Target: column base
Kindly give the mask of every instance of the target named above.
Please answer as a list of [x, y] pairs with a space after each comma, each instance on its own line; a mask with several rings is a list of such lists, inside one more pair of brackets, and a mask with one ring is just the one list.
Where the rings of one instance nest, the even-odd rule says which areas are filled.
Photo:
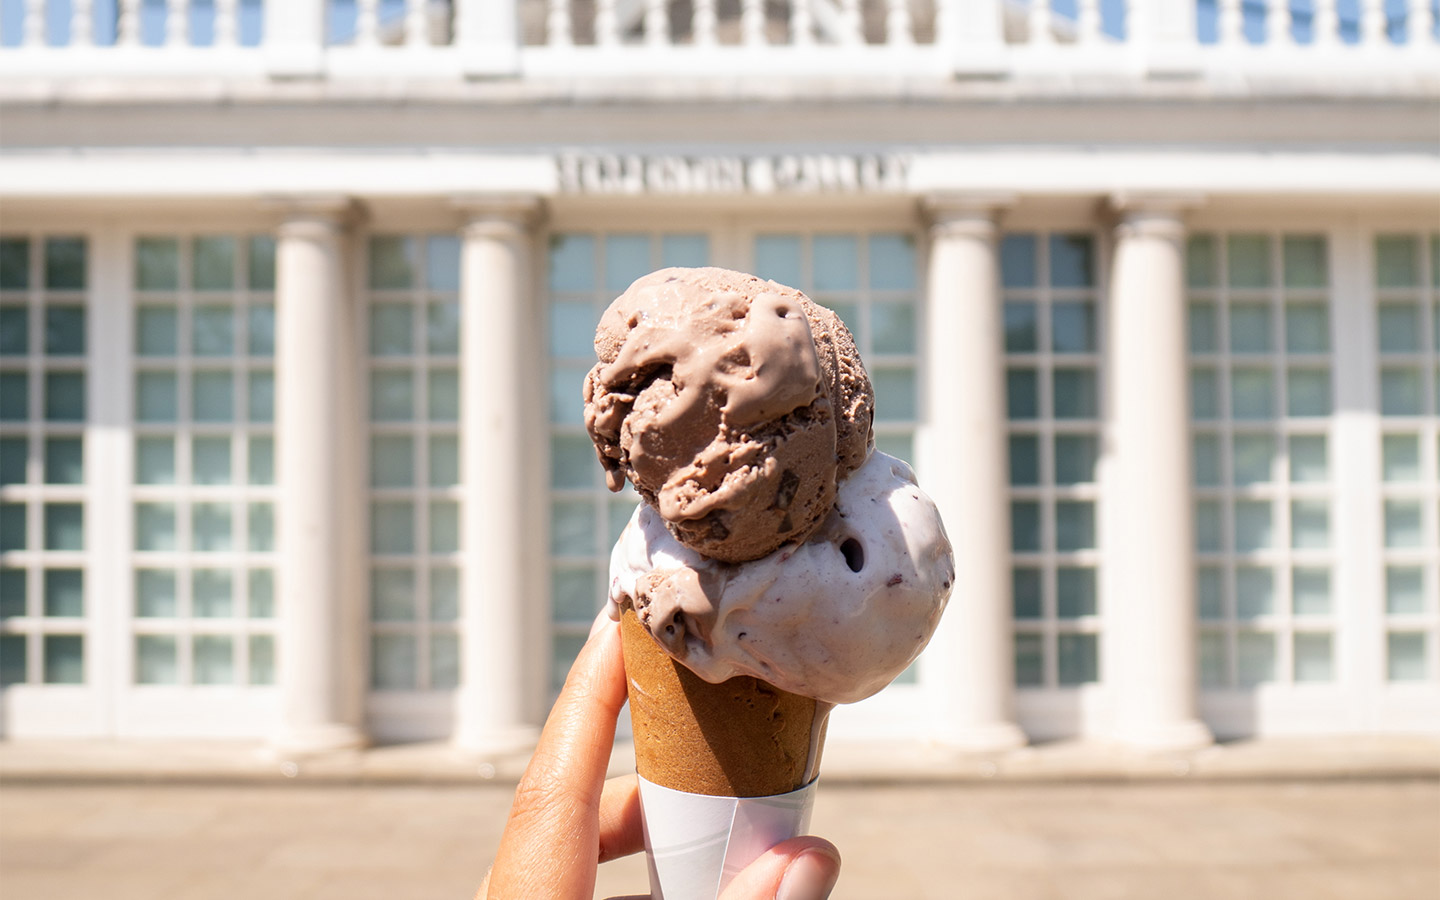
[[456, 734], [454, 744], [458, 749], [485, 756], [499, 756], [518, 753], [530, 753], [538, 743], [541, 731], [539, 727], [531, 726], [513, 726], [506, 728], [465, 730]]
[[934, 734], [934, 741], [948, 748], [970, 753], [1003, 753], [1025, 746], [1028, 742], [1027, 736], [1014, 722], [998, 721], [970, 726], [952, 727]]
[[1164, 723], [1143, 723], [1117, 733], [1116, 738], [1128, 746], [1140, 750], [1160, 753], [1196, 750], [1214, 744], [1214, 737], [1209, 728], [1197, 718]]
[[325, 724], [289, 730], [271, 739], [268, 749], [269, 753], [279, 759], [321, 755], [362, 749], [369, 744], [368, 737], [360, 730], [352, 726], [340, 724]]

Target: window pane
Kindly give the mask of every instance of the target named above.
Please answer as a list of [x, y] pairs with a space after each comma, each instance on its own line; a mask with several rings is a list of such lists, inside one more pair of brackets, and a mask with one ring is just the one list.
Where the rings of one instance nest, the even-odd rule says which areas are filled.
[[1274, 597], [1274, 580], [1272, 570], [1268, 568], [1250, 567], [1241, 567], [1236, 569], [1236, 597], [1237, 617], [1241, 619], [1251, 619], [1272, 614], [1275, 610]]
[[21, 237], [0, 238], [0, 290], [26, 290], [30, 283], [30, 244], [28, 239]]
[[85, 613], [83, 571], [78, 569], [53, 569], [44, 571], [43, 586], [44, 616], [49, 617], [83, 617]]
[[439, 234], [426, 237], [426, 265], [427, 287], [433, 291], [458, 292], [460, 277], [461, 242], [457, 234]]
[[1037, 372], [1033, 369], [1021, 369], [1013, 368], [1007, 370], [1006, 376], [1007, 396], [1007, 417], [1012, 420], [1028, 420], [1037, 418], [1039, 409]]
[[271, 685], [275, 683], [275, 662], [274, 639], [272, 635], [252, 635], [248, 637], [249, 660], [249, 685]]
[[1038, 552], [1042, 549], [1041, 508], [1039, 502], [1029, 501], [1015, 501], [1011, 503], [1012, 550], [1016, 552]]
[[1292, 527], [1292, 546], [1298, 549], [1323, 549], [1329, 546], [1329, 515], [1328, 502], [1324, 500], [1296, 500], [1291, 503]]
[[228, 236], [195, 237], [192, 246], [192, 283], [196, 290], [232, 290], [235, 284], [235, 239]]
[[552, 355], [558, 357], [593, 358], [593, 342], [596, 327], [596, 315], [591, 304], [584, 302], [555, 302], [550, 305], [550, 347]]
[[0, 503], [0, 552], [25, 550], [27, 546], [26, 506], [22, 503]]
[[793, 235], [770, 234], [756, 236], [754, 248], [755, 270], [757, 276], [795, 287], [803, 287], [801, 259], [800, 237]]
[[1234, 483], [1239, 486], [1271, 482], [1275, 455], [1275, 441], [1272, 435], [1239, 434], [1235, 436], [1233, 442], [1233, 457]]
[[1291, 288], [1324, 288], [1328, 283], [1328, 268], [1325, 236], [1317, 235], [1286, 235], [1283, 240], [1284, 285]]
[[45, 442], [45, 452], [44, 475], [46, 484], [83, 484], [83, 440], [79, 438], [47, 438]]
[[146, 305], [138, 308], [136, 324], [136, 349], [138, 355], [149, 357], [163, 357], [176, 355], [178, 348], [178, 312], [175, 306]]
[[135, 605], [137, 618], [155, 617], [166, 618], [176, 616], [178, 611], [176, 572], [169, 570], [152, 570], [142, 569], [136, 571], [136, 596]]
[[871, 234], [868, 238], [870, 288], [878, 290], [913, 290], [916, 286], [916, 257], [914, 239], [910, 234], [881, 234]]
[[252, 305], [248, 311], [248, 354], [254, 357], [273, 357], [275, 348], [275, 313], [273, 305]]
[[1420, 451], [1419, 435], [1410, 434], [1392, 434], [1382, 437], [1382, 467], [1384, 480], [1388, 482], [1411, 482], [1421, 480]]
[[11, 356], [26, 356], [29, 351], [29, 309], [23, 305], [0, 305], [0, 355]]
[[458, 685], [460, 663], [459, 656], [459, 635], [443, 633], [430, 635], [430, 688], [437, 690], [450, 690]]
[[28, 655], [25, 635], [17, 634], [2, 634], [0, 638], [0, 686], [7, 686], [13, 684], [23, 684], [27, 679]]
[[1096, 547], [1094, 505], [1091, 501], [1060, 501], [1055, 504], [1056, 528], [1056, 549], [1061, 552], [1089, 549]]
[[1096, 571], [1092, 568], [1060, 567], [1057, 571], [1057, 616], [1062, 619], [1072, 619], [1096, 614], [1098, 609], [1097, 602]]
[[80, 356], [86, 353], [86, 326], [85, 307], [77, 305], [48, 305], [45, 310], [45, 351], [47, 355], [58, 356]]
[[589, 501], [554, 501], [551, 507], [551, 552], [556, 555], [568, 555], [585, 556], [596, 552], [596, 533], [595, 510]]
[[1294, 638], [1294, 676], [1296, 682], [1327, 682], [1333, 680], [1333, 659], [1332, 634], [1327, 633], [1297, 633]]
[[1035, 303], [1010, 301], [1004, 304], [1005, 350], [1009, 352], [1035, 352], [1038, 348], [1038, 308]]
[[1273, 378], [1270, 370], [1254, 368], [1248, 369], [1236, 368], [1232, 373], [1232, 416], [1237, 419], [1270, 419], [1273, 415]]
[[1274, 680], [1276, 651], [1274, 634], [1254, 632], [1242, 632], [1237, 636], [1238, 674], [1239, 687], [1250, 687]]
[[248, 238], [248, 286], [251, 290], [264, 291], [273, 291], [275, 286], [275, 238], [269, 235], [256, 235]]
[[1038, 283], [1037, 248], [1036, 236], [1030, 234], [1012, 234], [1003, 236], [1000, 247], [1002, 283], [1005, 287], [1033, 287]]
[[194, 550], [205, 552], [225, 552], [232, 549], [231, 509], [228, 504], [214, 503], [198, 503], [193, 506], [192, 521]]
[[414, 552], [414, 506], [411, 502], [389, 501], [373, 503], [371, 509], [371, 548], [374, 553], [407, 555]]
[[1039, 619], [1043, 617], [1043, 573], [1039, 568], [1017, 567], [1012, 570], [1013, 614], [1015, 619]]
[[253, 552], [266, 552], [274, 550], [274, 509], [271, 503], [250, 503], [248, 509], [249, 531], [249, 549]]
[[1390, 681], [1424, 681], [1428, 676], [1425, 655], [1425, 635], [1421, 633], [1393, 632], [1387, 635], [1387, 676]]
[[459, 619], [459, 572], [456, 568], [434, 567], [430, 573], [430, 621], [435, 622], [453, 622]]
[[1410, 287], [1419, 285], [1419, 257], [1417, 243], [1414, 237], [1409, 235], [1377, 235], [1375, 246], [1376, 262], [1376, 284], [1380, 287]]
[[1217, 620], [1225, 618], [1223, 592], [1223, 572], [1219, 567], [1205, 566], [1199, 568], [1197, 574], [1197, 604], [1199, 617], [1203, 620]]
[[179, 680], [177, 638], [172, 635], [138, 635], [136, 639], [135, 655], [136, 675], [136, 684], [175, 684]]
[[1186, 284], [1190, 287], [1201, 288], [1213, 286], [1216, 282], [1215, 274], [1218, 268], [1218, 253], [1214, 234], [1191, 235], [1187, 240], [1186, 253]]
[[1218, 418], [1220, 413], [1218, 376], [1216, 370], [1209, 368], [1196, 368], [1191, 370], [1190, 379], [1190, 396], [1192, 417], [1197, 420], [1210, 420]]
[[248, 418], [251, 423], [269, 423], [274, 421], [275, 387], [274, 372], [256, 370], [249, 372], [247, 390], [248, 395], [247, 404]]
[[1330, 398], [1330, 373], [1328, 368], [1307, 369], [1293, 368], [1287, 371], [1287, 414], [1292, 417], [1323, 416], [1329, 415], [1331, 407]]
[[594, 619], [604, 596], [601, 586], [601, 581], [595, 569], [588, 567], [573, 569], [557, 569], [553, 573], [552, 613], [554, 621], [582, 624], [587, 623]]
[[915, 304], [907, 302], [877, 302], [870, 307], [872, 325], [871, 344], [876, 353], [910, 354], [917, 352], [917, 325]]
[[49, 290], [82, 290], [86, 287], [87, 275], [86, 242], [83, 237], [51, 237], [45, 239], [44, 249], [45, 263], [45, 287]]
[[47, 372], [44, 377], [45, 398], [44, 399], [46, 421], [73, 422], [83, 421], [86, 415], [85, 374], [80, 372]]
[[1052, 349], [1058, 353], [1083, 353], [1094, 352], [1097, 346], [1096, 335], [1096, 313], [1094, 304], [1087, 302], [1078, 303], [1058, 302], [1052, 306]]
[[459, 484], [458, 438], [453, 436], [437, 436], [431, 437], [428, 443], [428, 471], [430, 487], [446, 487]]
[[1382, 415], [1419, 415], [1424, 413], [1424, 393], [1420, 367], [1383, 367], [1381, 374], [1381, 399]]
[[383, 634], [372, 637], [372, 680], [374, 689], [409, 690], [417, 687], [418, 664], [416, 638], [408, 634], [395, 635]]
[[594, 446], [587, 436], [554, 436], [551, 440], [551, 486], [557, 488], [587, 488], [594, 484], [599, 472]]
[[550, 421], [556, 423], [579, 425], [583, 423], [583, 414], [584, 406], [581, 388], [588, 369], [576, 366], [554, 365], [550, 373]]
[[412, 306], [404, 303], [376, 303], [370, 307], [370, 353], [377, 356], [404, 356], [414, 353], [412, 322]]
[[1092, 238], [1085, 234], [1056, 234], [1049, 237], [1050, 261], [1050, 283], [1052, 287], [1069, 288], [1089, 287], [1094, 285]]
[[1418, 304], [1410, 302], [1385, 302], [1378, 306], [1379, 347], [1382, 353], [1404, 353], [1415, 352], [1420, 349], [1421, 325], [1420, 308]]
[[371, 236], [369, 247], [369, 283], [371, 288], [379, 290], [406, 289], [415, 285], [418, 266], [418, 248], [415, 240], [407, 236], [389, 235]]
[[46, 635], [43, 639], [44, 683], [49, 684], [83, 684], [85, 680], [84, 675], [84, 654], [83, 637], [76, 635]]
[[372, 572], [371, 587], [371, 619], [378, 622], [408, 622], [417, 620], [415, 600], [416, 589], [413, 570], [408, 569], [377, 569]]
[[1188, 303], [1188, 347], [1191, 353], [1207, 353], [1216, 352], [1218, 345], [1217, 338], [1218, 324], [1217, 311], [1214, 302], [1193, 302]]
[[1039, 485], [1039, 438], [1034, 435], [1011, 435], [1009, 439], [1009, 461], [1010, 485]]
[[231, 684], [235, 683], [233, 640], [231, 636], [211, 635], [196, 635], [193, 645], [194, 684]]
[[1195, 509], [1196, 550], [1203, 553], [1213, 553], [1222, 551], [1222, 521], [1220, 503], [1212, 501], [1196, 501]]
[[228, 423], [234, 420], [234, 388], [232, 372], [226, 371], [196, 371], [193, 378], [193, 420], [197, 422], [218, 423]]
[[171, 551], [177, 549], [176, 536], [176, 512], [174, 504], [164, 503], [140, 503], [135, 506], [136, 522], [136, 549], [142, 551]]
[[201, 618], [228, 618], [233, 616], [232, 575], [231, 571], [226, 569], [196, 569], [192, 575], [193, 616]]
[[859, 288], [858, 266], [859, 256], [858, 243], [855, 237], [847, 235], [817, 235], [812, 240], [812, 285], [816, 291], [851, 291]]
[[1058, 666], [1059, 684], [1064, 685], [1074, 685], [1098, 681], [1098, 636], [1094, 634], [1071, 634], [1061, 633], [1058, 637]]
[[1423, 614], [1425, 605], [1423, 569], [1418, 566], [1386, 566], [1386, 612], [1392, 615], [1402, 615]]
[[1228, 272], [1228, 286], [1239, 288], [1266, 288], [1271, 284], [1270, 239], [1264, 235], [1230, 235], [1227, 240]]
[[227, 305], [196, 306], [192, 316], [192, 351], [195, 355], [210, 357], [231, 355], [234, 351], [234, 309]]
[[1295, 568], [1292, 573], [1292, 590], [1294, 614], [1299, 615], [1327, 615], [1331, 612], [1330, 573], [1326, 568]]
[[548, 283], [552, 291], [585, 291], [594, 289], [595, 250], [593, 236], [580, 234], [559, 234], [551, 237], [549, 248], [549, 268]]
[[908, 422], [916, 419], [917, 391], [915, 372], [913, 368], [895, 369], [876, 369], [870, 371], [875, 397], [875, 421], [880, 422]]
[[78, 551], [84, 550], [83, 505], [76, 503], [46, 503], [43, 508], [45, 545], [45, 550]]
[[15, 568], [0, 569], [0, 618], [18, 617], [27, 615], [27, 606], [28, 574], [25, 569]]
[[460, 308], [458, 302], [433, 302], [427, 305], [426, 334], [427, 348], [430, 353], [436, 355], [454, 355], [460, 352]]
[[1264, 303], [1233, 303], [1230, 309], [1230, 350], [1235, 353], [1266, 353], [1272, 349], [1269, 305]]
[[371, 486], [376, 487], [413, 487], [415, 466], [413, 438], [408, 435], [388, 435], [371, 437]]
[[371, 420], [376, 421], [407, 421], [414, 419], [413, 377], [410, 371], [380, 371], [371, 373]]
[[21, 372], [0, 372], [0, 421], [27, 421], [29, 417], [29, 405], [28, 401], [29, 385], [28, 374]]
[[1420, 503], [1416, 501], [1400, 500], [1387, 500], [1384, 504], [1385, 544], [1386, 548], [1408, 548], [1424, 546]]
[[1095, 370], [1087, 368], [1066, 369], [1058, 368], [1053, 371], [1054, 405], [1054, 416], [1058, 419], [1092, 419], [1098, 417], [1098, 385]]
[[1328, 308], [1321, 304], [1292, 304], [1285, 307], [1286, 351], [1292, 353], [1323, 353], [1329, 351], [1329, 333]]
[[[28, 453], [28, 440], [23, 437], [0, 437], [0, 485], [27, 483]], [[50, 453], [47, 441], [47, 470], [49, 467], [48, 460]]]
[[273, 618], [275, 606], [274, 597], [274, 571], [269, 569], [252, 569], [248, 575], [248, 617], [254, 619], [266, 619]]
[[160, 291], [175, 291], [179, 285], [179, 242], [172, 238], [137, 238], [135, 264], [136, 287], [141, 290]]
[[1242, 553], [1265, 549], [1272, 546], [1272, 513], [1269, 501], [1235, 501], [1236, 550]]
[[1328, 455], [1326, 438], [1322, 435], [1296, 435], [1290, 437], [1290, 478], [1292, 482], [1299, 483], [1323, 482], [1328, 480]]
[[250, 485], [267, 485], [274, 484], [274, 439], [267, 436], [257, 436], [249, 438], [248, 461], [248, 480]]
[[1226, 639], [1223, 633], [1205, 631], [1200, 634], [1199, 641], [1200, 682], [1202, 687], [1209, 688], [1225, 687], [1228, 683], [1229, 654]]
[[1039, 634], [1016, 633], [1014, 637], [1015, 675], [1015, 684], [1021, 687], [1044, 686], [1044, 662], [1042, 638]]
[[178, 390], [176, 374], [172, 372], [148, 372], [142, 371], [136, 375], [136, 396], [137, 420], [144, 422], [173, 422], [177, 420], [178, 400]]
[[611, 234], [604, 239], [605, 255], [605, 286], [608, 291], [617, 292], [624, 291], [636, 280], [652, 270], [650, 253], [651, 247], [650, 238], [644, 234]]
[[458, 551], [460, 541], [458, 504], [450, 501], [432, 501], [429, 511], [429, 531], [430, 553], [453, 553]]
[[661, 238], [661, 265], [665, 267], [681, 266], [686, 267], [701, 267], [709, 264], [709, 237], [704, 234], [667, 234]]
[[427, 382], [427, 395], [428, 417], [431, 422], [457, 422], [459, 418], [460, 394], [458, 371], [451, 369], [438, 369], [429, 371]]

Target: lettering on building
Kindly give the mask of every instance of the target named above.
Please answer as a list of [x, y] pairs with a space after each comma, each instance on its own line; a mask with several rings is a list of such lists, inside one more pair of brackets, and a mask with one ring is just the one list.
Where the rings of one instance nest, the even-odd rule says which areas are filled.
[[569, 193], [641, 195], [646, 194], [784, 194], [904, 192], [909, 160], [900, 155], [832, 155], [712, 156], [597, 154], [569, 153], [557, 157], [557, 171], [560, 191]]

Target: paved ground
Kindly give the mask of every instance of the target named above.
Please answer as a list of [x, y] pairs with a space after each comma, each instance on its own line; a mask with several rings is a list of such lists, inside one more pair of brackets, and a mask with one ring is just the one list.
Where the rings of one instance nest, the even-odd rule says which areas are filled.
[[[822, 787], [812, 826], [839, 844], [846, 860], [836, 898], [1124, 898], [1342, 898], [1432, 900], [1440, 895], [1440, 781], [1429, 778], [1295, 782], [965, 783], [870, 786], [841, 783]], [[506, 786], [264, 783], [208, 786], [10, 783], [0, 788], [0, 894], [5, 900], [285, 898], [418, 900], [469, 897], [494, 851], [511, 792]], [[602, 868], [600, 896], [643, 889], [643, 861], [631, 858]]]

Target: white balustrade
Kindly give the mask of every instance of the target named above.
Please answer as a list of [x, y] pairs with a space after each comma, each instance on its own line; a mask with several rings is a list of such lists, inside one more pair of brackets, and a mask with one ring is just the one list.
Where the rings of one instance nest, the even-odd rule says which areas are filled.
[[862, 21], [859, 0], [840, 0], [840, 30], [839, 43], [846, 45], [857, 45], [863, 42]]
[[24, 12], [24, 28], [22, 39], [23, 45], [35, 47], [42, 46], [47, 43], [46, 26], [46, 5], [45, 0], [27, 0]]
[[667, 0], [645, 0], [643, 23], [644, 40], [648, 46], [659, 46], [669, 43], [669, 21], [667, 7]]
[[189, 33], [190, 0], [170, 0], [166, 3], [165, 22], [165, 45], [173, 47], [187, 46], [190, 42]]
[[742, 0], [741, 25], [742, 43], [748, 46], [756, 46], [766, 43], [765, 26], [765, 18], [763, 0]]
[[1050, 0], [1031, 0], [1028, 18], [1028, 32], [1029, 42], [1034, 45], [1044, 46], [1054, 42], [1053, 27], [1053, 15], [1050, 4]]
[[372, 47], [379, 44], [379, 19], [378, 14], [379, 0], [357, 0], [354, 38], [353, 42], [356, 47]]
[[407, 0], [404, 23], [405, 33], [405, 45], [412, 47], [422, 47], [430, 45], [430, 17], [428, 0]]
[[116, 27], [116, 45], [121, 46], [138, 46], [140, 42], [140, 18], [141, 0], [119, 0], [116, 7], [117, 22]]
[[791, 43], [798, 46], [808, 45], [814, 43], [813, 28], [813, 21], [810, 0], [791, 0], [790, 31]]
[[1422, 47], [1431, 48], [1435, 44], [1434, 32], [1435, 20], [1430, 0], [1411, 0], [1408, 11], [1407, 32], [1407, 42], [1411, 47], [1418, 48]]
[[1293, 21], [1290, 6], [1291, 0], [1268, 0], [1266, 7], [1265, 38], [1266, 42], [1273, 45], [1293, 45], [1294, 41], [1293, 32]]
[[571, 18], [567, 0], [549, 0], [546, 25], [547, 41], [551, 46], [567, 47], [573, 44]]
[[238, 43], [237, 0], [214, 0], [213, 37], [213, 45], [217, 47], [233, 47]]
[[596, 10], [594, 22], [595, 40], [597, 45], [608, 46], [619, 43], [619, 39], [616, 0], [598, 0]]
[[1242, 0], [1221, 0], [1219, 7], [1217, 24], [1218, 42], [1223, 45], [1238, 45], [1244, 43]]
[[1384, 8], [1384, 0], [1364, 0], [1360, 16], [1360, 42], [1364, 45], [1375, 45], [1387, 42], [1386, 29], [1386, 18]]
[[693, 40], [696, 45], [702, 47], [711, 47], [717, 43], [717, 30], [718, 20], [716, 11], [715, 0], [695, 0], [692, 17], [692, 24]]
[[71, 7], [70, 42], [72, 46], [86, 46], [94, 43], [93, 17], [94, 13], [92, 0], [72, 0]]
[[892, 46], [908, 46], [914, 43], [911, 15], [909, 5], [909, 0], [887, 0], [886, 33], [886, 42]]
[[1314, 0], [1312, 32], [1312, 43], [1319, 47], [1332, 46], [1339, 42], [1339, 21], [1336, 6], [1336, 0]]
[[1099, 0], [1080, 0], [1077, 12], [1077, 32], [1078, 42], [1082, 44], [1094, 44], [1100, 42], [1102, 31], [1102, 24]]

